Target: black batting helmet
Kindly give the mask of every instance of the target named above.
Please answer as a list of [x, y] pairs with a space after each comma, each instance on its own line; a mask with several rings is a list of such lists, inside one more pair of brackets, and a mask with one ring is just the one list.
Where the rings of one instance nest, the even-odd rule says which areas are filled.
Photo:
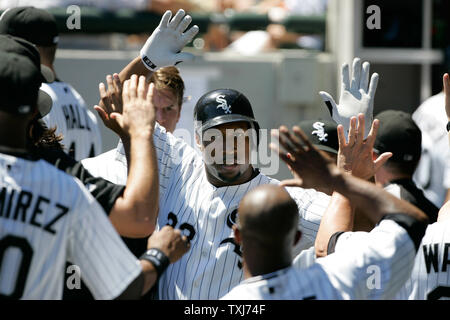
[[251, 124], [251, 127], [255, 129], [259, 136], [259, 124], [255, 119], [251, 105], [248, 99], [241, 93], [233, 89], [216, 89], [205, 94], [199, 99], [194, 109], [195, 131], [201, 135], [201, 133], [210, 128], [221, 124], [233, 122], [245, 121]]

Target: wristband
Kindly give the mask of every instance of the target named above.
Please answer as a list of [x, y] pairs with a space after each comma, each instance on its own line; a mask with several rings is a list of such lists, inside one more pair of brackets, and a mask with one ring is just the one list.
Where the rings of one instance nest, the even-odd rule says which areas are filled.
[[140, 257], [140, 259], [149, 261], [155, 268], [157, 272], [158, 278], [160, 277], [170, 264], [170, 261], [168, 257], [160, 250], [156, 248], [152, 248], [148, 250]]
[[448, 133], [450, 130], [450, 121], [448, 122], [446, 128]]
[[141, 53], [141, 60], [146, 68], [153, 72], [157, 70], [158, 68], [148, 57], [145, 53]]

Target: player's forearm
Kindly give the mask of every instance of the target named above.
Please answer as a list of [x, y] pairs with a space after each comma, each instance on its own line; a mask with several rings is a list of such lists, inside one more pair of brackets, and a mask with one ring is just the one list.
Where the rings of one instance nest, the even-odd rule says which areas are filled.
[[405, 201], [398, 199], [383, 189], [371, 183], [349, 175], [341, 173], [333, 178], [332, 184], [337, 192], [348, 198], [354, 207], [358, 207], [372, 223], [377, 223], [387, 214], [395, 214], [399, 213], [407, 215], [421, 222], [426, 223], [428, 222], [428, 218], [421, 210]]
[[139, 76], [143, 75], [147, 76], [152, 73], [148, 68], [146, 68], [142, 61], [140, 56], [139, 56], [135, 58], [130, 62], [130, 63], [121, 70], [119, 74], [119, 78], [122, 83], [126, 80], [130, 79], [131, 75], [135, 74]]
[[377, 225], [368, 219], [364, 213], [359, 208], [355, 208], [354, 215], [353, 231], [360, 231], [369, 232]]
[[134, 138], [130, 139], [130, 164], [128, 178], [129, 184], [124, 192], [133, 202], [136, 209], [135, 216], [137, 221], [148, 221], [153, 225], [153, 229], [156, 224], [156, 220], [158, 211], [159, 197], [159, 178], [156, 154], [152, 135], [142, 137]]
[[143, 260], [139, 260], [142, 268], [142, 271], [137, 278], [132, 281], [128, 286], [115, 300], [138, 300], [150, 290], [157, 281], [157, 272], [155, 268], [149, 261]]
[[328, 207], [321, 220], [320, 225], [315, 242], [316, 257], [322, 257], [327, 255], [327, 250], [329, 241], [332, 235], [340, 231], [352, 231], [354, 220], [354, 209], [347, 198], [336, 192], [334, 192]]
[[157, 280], [157, 272], [154, 266], [148, 261], [144, 260], [140, 260], [140, 261], [142, 268], [144, 277], [144, 281], [142, 291], [142, 295], [144, 295], [153, 287]]
[[150, 235], [154, 230], [158, 213], [159, 193], [159, 178], [155, 148], [154, 148], [152, 135], [144, 135], [139, 137], [132, 137], [130, 141], [129, 172], [126, 186], [122, 198], [116, 201], [115, 209], [121, 210], [121, 214], [113, 217], [110, 216], [111, 220], [118, 230], [121, 235], [129, 237], [144, 237]]

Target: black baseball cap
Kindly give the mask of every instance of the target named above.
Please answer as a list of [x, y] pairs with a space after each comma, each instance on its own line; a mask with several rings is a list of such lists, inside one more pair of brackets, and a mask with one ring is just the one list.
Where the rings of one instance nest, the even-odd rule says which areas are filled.
[[[48, 77], [44, 71], [43, 73], [42, 66], [40, 63], [40, 56], [38, 51], [36, 47], [31, 43], [23, 39], [15, 37], [8, 35], [0, 35], [0, 52], [12, 53], [28, 58], [39, 71], [39, 80], [41, 85], [44, 82], [48, 82]], [[39, 97], [37, 106], [39, 110], [40, 116], [42, 117], [49, 113], [51, 109], [52, 105], [52, 100], [48, 94], [41, 90], [40, 89], [38, 95]], [[5, 91], [6, 96], [7, 95], [8, 91]]]
[[43, 83], [49, 83], [53, 82], [55, 78], [53, 73], [50, 68], [45, 66], [40, 63], [40, 55], [35, 45], [28, 41], [24, 39], [17, 37], [9, 35], [0, 35], [0, 51], [12, 52], [18, 54], [27, 56], [29, 58], [35, 63], [40, 66], [41, 72], [43, 76]]
[[339, 149], [339, 145], [337, 133], [337, 125], [335, 122], [323, 120], [304, 120], [299, 123], [299, 126], [306, 135], [313, 145], [314, 145], [320, 150], [332, 153], [337, 154]]
[[422, 135], [420, 129], [413, 120], [410, 114], [397, 110], [387, 110], [378, 114], [375, 118], [379, 120], [380, 124], [373, 150], [379, 154], [386, 152], [392, 152], [393, 156], [388, 160], [395, 162], [408, 162], [419, 161], [421, 154], [421, 149]]
[[48, 95], [39, 89], [42, 83], [42, 76], [39, 67], [31, 60], [28, 57], [14, 53], [0, 51], [0, 92], [1, 96], [0, 105], [0, 109], [9, 113], [25, 115], [34, 112], [36, 107], [45, 104], [51, 107], [52, 101]]
[[200, 131], [202, 132], [210, 128], [226, 123], [244, 121], [251, 123], [256, 127], [259, 128], [257, 123], [250, 103], [243, 93], [233, 89], [217, 89], [206, 93], [198, 100], [194, 108], [194, 119], [196, 122], [196, 131]]
[[8, 34], [22, 38], [23, 38], [32, 43], [39, 46], [52, 46], [57, 44], [59, 39], [59, 35], [56, 21], [53, 15], [45, 10], [29, 6], [24, 7], [17, 7], [8, 9], [4, 11], [0, 18], [0, 34]]

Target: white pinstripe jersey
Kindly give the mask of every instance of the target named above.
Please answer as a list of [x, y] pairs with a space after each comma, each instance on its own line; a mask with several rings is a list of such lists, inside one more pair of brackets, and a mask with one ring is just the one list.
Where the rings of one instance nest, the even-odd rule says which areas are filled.
[[42, 83], [41, 89], [51, 96], [53, 103], [51, 111], [43, 119], [47, 126], [50, 128], [56, 127], [56, 133], [63, 135], [62, 143], [69, 154], [78, 161], [85, 158], [96, 156], [102, 152], [102, 144], [101, 135], [97, 119], [93, 113], [88, 109], [84, 100], [81, 96], [70, 84], [64, 82], [56, 81], [50, 84]]
[[[347, 243], [347, 250], [341, 250], [318, 260], [312, 266], [306, 269], [300, 269], [293, 266], [273, 273], [247, 279], [224, 296], [223, 300], [272, 300], [323, 299], [366, 299], [370, 298], [383, 299], [392, 299], [396, 293], [410, 275], [415, 254], [414, 244], [405, 229], [392, 220], [384, 220], [365, 237], [366, 241]], [[373, 266], [379, 267], [380, 279], [379, 287], [373, 287], [369, 285], [372, 274], [370, 271]]]
[[435, 299], [443, 299], [450, 298], [450, 220], [447, 220], [429, 225], [423, 238], [416, 256], [413, 270], [411, 276], [407, 281], [402, 289], [398, 294], [397, 299], [410, 299], [414, 300]]
[[443, 91], [425, 100], [416, 110], [411, 116], [422, 132], [422, 154], [418, 165], [413, 177], [417, 184], [424, 190], [425, 196], [433, 202], [437, 207], [441, 207], [444, 203], [447, 190], [450, 186], [450, 163], [448, 160], [450, 151], [448, 141], [446, 128], [447, 118], [444, 106], [445, 104], [445, 96]]
[[97, 202], [80, 182], [42, 160], [35, 161], [27, 160], [9, 155], [0, 154], [0, 298], [8, 297], [18, 299], [62, 299], [66, 261], [70, 260], [80, 268], [82, 277], [96, 299], [109, 299], [117, 297], [139, 275], [142, 270], [138, 261], [125, 246]]
[[[243, 276], [239, 246], [235, 245], [232, 226], [236, 219], [238, 205], [243, 196], [250, 190], [261, 184], [278, 183], [278, 181], [261, 174], [244, 184], [217, 188], [209, 183], [206, 177], [202, 156], [183, 141], [166, 132], [160, 125], [156, 124], [154, 138], [159, 168], [160, 192], [158, 228], [168, 224], [180, 229], [191, 239], [191, 250], [177, 262], [169, 266], [159, 281], [159, 299], [218, 299], [241, 281]], [[329, 202], [329, 197], [316, 191], [297, 188], [289, 188], [289, 192], [299, 206], [300, 226], [304, 239], [301, 246], [307, 248], [313, 245], [321, 217]], [[127, 175], [126, 160], [122, 146], [119, 142], [118, 148], [92, 159], [86, 159], [81, 162], [91, 174], [102, 177], [116, 183], [125, 184]]]
[[301, 251], [298, 255], [294, 256], [293, 263], [292, 261], [292, 266], [298, 269], [305, 269], [309, 267], [315, 263], [319, 258], [316, 257], [315, 247], [313, 245], [309, 248]]

